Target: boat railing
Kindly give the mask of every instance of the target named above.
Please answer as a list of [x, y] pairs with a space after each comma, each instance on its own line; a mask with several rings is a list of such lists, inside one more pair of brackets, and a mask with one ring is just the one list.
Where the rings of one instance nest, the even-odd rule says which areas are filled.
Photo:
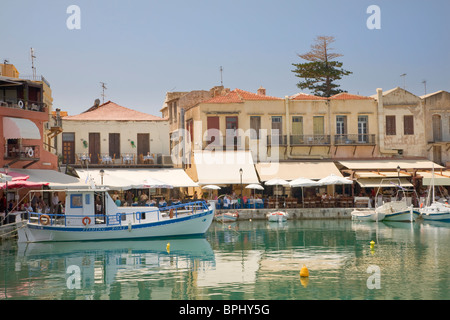
[[191, 215], [204, 212], [204, 211], [209, 209], [208, 204], [204, 201], [192, 201], [194, 202], [183, 203], [167, 206], [158, 207], [159, 210], [155, 210], [155, 207], [148, 207], [149, 210], [136, 211], [130, 212], [118, 212], [115, 214], [110, 214], [106, 215], [102, 214], [79, 215], [54, 214], [29, 212], [29, 217], [28, 222], [33, 224], [49, 226], [68, 226], [68, 219], [82, 220], [83, 225], [96, 224], [100, 224], [110, 226], [121, 226], [125, 223], [126, 224], [130, 221], [129, 217], [135, 222], [139, 223], [146, 218], [147, 214], [157, 213], [157, 222], [165, 218], [178, 218], [178, 214], [186, 214]]

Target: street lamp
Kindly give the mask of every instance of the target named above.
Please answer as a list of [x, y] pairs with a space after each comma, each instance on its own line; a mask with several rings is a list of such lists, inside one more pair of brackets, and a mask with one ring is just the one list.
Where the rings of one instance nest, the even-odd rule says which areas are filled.
[[102, 169], [100, 171], [101, 181], [101, 185], [103, 185], [103, 179], [105, 171]]
[[241, 199], [243, 195], [243, 188], [242, 181], [243, 169], [241, 168], [239, 169], [240, 177], [241, 193]]
[[398, 180], [399, 178], [399, 174], [401, 169], [400, 166], [397, 166]]

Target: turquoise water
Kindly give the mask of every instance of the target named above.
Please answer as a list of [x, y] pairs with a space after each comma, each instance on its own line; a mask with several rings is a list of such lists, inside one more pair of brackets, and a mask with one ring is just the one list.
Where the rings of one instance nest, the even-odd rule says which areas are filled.
[[[281, 224], [262, 221], [242, 221], [232, 224], [213, 223], [205, 237], [197, 238], [129, 241], [78, 242], [18, 245], [15, 241], [4, 241], [0, 243], [1, 252], [0, 271], [0, 299], [54, 299], [63, 300], [84, 299], [182, 300], [239, 300], [243, 299], [286, 300], [321, 299], [363, 300], [394, 299], [408, 300], [421, 299], [450, 299], [450, 223], [360, 223], [344, 220], [294, 220]], [[304, 264], [309, 269], [309, 278], [300, 278], [299, 271]], [[376, 243], [372, 250], [369, 244], [372, 240]]]

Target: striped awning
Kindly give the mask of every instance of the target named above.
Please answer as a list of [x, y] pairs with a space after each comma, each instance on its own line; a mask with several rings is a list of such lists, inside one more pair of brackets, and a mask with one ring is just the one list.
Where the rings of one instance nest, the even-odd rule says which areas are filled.
[[38, 127], [37, 127], [35, 123], [28, 119], [8, 117], [3, 117], [3, 134], [5, 139], [41, 139], [40, 131]]

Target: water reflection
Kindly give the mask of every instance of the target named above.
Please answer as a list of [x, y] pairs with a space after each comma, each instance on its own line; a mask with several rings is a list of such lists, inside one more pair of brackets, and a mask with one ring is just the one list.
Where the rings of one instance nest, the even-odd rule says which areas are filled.
[[[450, 242], [450, 223], [407, 223], [399, 222], [377, 223], [361, 223], [348, 220], [292, 220], [282, 223], [270, 223], [266, 221], [241, 221], [231, 224], [213, 223], [205, 238], [197, 238], [131, 241], [117, 241], [12, 245], [1, 244], [2, 258], [0, 265], [0, 274], [5, 275], [0, 281], [0, 298], [63, 299], [305, 299], [450, 299], [450, 286], [448, 246]], [[381, 288], [376, 290], [367, 288], [368, 266], [377, 265], [381, 271]], [[71, 290], [73, 271], [68, 272], [71, 266], [79, 267], [79, 287]], [[298, 273], [304, 264], [309, 269], [310, 277], [302, 280]], [[372, 249], [369, 243], [373, 240], [375, 244]], [[166, 250], [170, 241], [170, 251]]]
[[[80, 242], [19, 244], [15, 266], [15, 272], [25, 274], [24, 280], [15, 287], [9, 286], [7, 291], [13, 296], [36, 297], [42, 299], [53, 298], [61, 294], [58, 298], [67, 299], [81, 298], [86, 299], [129, 299], [138, 298], [173, 299], [174, 287], [183, 287], [176, 282], [188, 280], [198, 271], [214, 267], [215, 262], [213, 249], [205, 238], [187, 238], [185, 239], [167, 239], [163, 240]], [[160, 282], [165, 278], [170, 283]], [[166, 250], [169, 241], [170, 251]], [[182, 294], [179, 298], [185, 298]]]

